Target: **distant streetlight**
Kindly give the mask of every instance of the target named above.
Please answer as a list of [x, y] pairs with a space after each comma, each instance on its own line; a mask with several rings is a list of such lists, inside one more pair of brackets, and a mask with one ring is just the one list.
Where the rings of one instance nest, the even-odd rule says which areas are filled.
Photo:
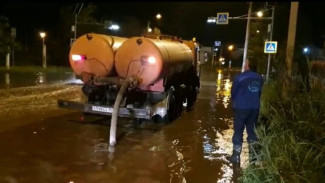
[[233, 45], [229, 45], [228, 48], [229, 51], [231, 51], [235, 48], [234, 47]]
[[207, 23], [216, 23], [216, 18], [214, 17], [208, 17]]
[[156, 19], [159, 20], [162, 18], [161, 14], [158, 13], [156, 16]]
[[[149, 20], [147, 23], [147, 33], [151, 33], [153, 31], [151, 27], [150, 26], [151, 22]], [[162, 18], [162, 16], [159, 12], [158, 15], [157, 13], [155, 17], [157, 21], [160, 21]]]
[[40, 37], [41, 37], [43, 41], [43, 45], [44, 43], [44, 38], [46, 37], [46, 33], [44, 32], [40, 32]]
[[263, 12], [262, 11], [258, 11], [257, 14], [258, 17], [262, 17], [263, 16]]
[[42, 64], [43, 68], [46, 68], [46, 48], [45, 41], [46, 33], [44, 32], [40, 32], [40, 36], [42, 39]]
[[303, 49], [303, 53], [306, 58], [308, 64], [309, 60], [310, 48], [308, 47], [304, 47]]
[[303, 53], [306, 54], [307, 54], [311, 51], [310, 50], [308, 47], [304, 47], [303, 49]]
[[260, 33], [259, 29], [258, 31], [257, 29], [256, 33]]
[[120, 26], [119, 28], [119, 25], [115, 24], [112, 24], [108, 29], [116, 31], [119, 30]]

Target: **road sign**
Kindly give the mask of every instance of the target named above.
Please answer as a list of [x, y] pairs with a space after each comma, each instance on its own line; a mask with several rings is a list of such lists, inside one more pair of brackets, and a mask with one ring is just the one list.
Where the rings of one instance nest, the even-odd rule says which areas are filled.
[[265, 42], [264, 53], [276, 53], [277, 51], [277, 41], [267, 41]]
[[228, 12], [220, 12], [222, 13], [217, 13], [217, 22], [215, 23], [220, 24], [228, 24], [228, 20], [229, 14]]
[[215, 41], [214, 46], [217, 47], [221, 46], [221, 41]]

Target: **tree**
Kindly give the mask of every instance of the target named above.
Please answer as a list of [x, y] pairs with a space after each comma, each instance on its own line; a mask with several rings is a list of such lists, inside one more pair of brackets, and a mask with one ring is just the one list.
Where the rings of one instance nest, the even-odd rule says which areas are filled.
[[248, 48], [249, 48], [248, 53], [248, 57], [253, 60], [255, 60], [258, 66], [258, 72], [262, 74], [266, 74], [267, 64], [267, 54], [264, 53], [264, 44], [266, 40], [268, 35], [267, 32], [267, 24], [264, 22], [259, 21], [253, 22], [252, 20], [250, 28], [250, 40]]
[[13, 46], [13, 41], [10, 36], [9, 27], [10, 29], [8, 18], [4, 17], [5, 16], [0, 16], [0, 54], [5, 54], [10, 52], [10, 46]]
[[[62, 7], [60, 10], [60, 21], [57, 26], [56, 35], [53, 36], [53, 40], [49, 41], [48, 50], [52, 50], [52, 53], [50, 58], [49, 63], [53, 65], [69, 65], [68, 58], [70, 47], [70, 40], [74, 37], [74, 33], [71, 30], [71, 26], [75, 24], [75, 16], [73, 12], [75, 5], [69, 5], [71, 6]], [[99, 26], [96, 22], [94, 16], [97, 6], [90, 4], [82, 9], [77, 17], [77, 38], [82, 35], [86, 33], [93, 32], [98, 32], [103, 29], [103, 25]]]
[[5, 16], [0, 16], [0, 56], [2, 57], [6, 55], [4, 54], [10, 53], [13, 48], [16, 50], [20, 50], [21, 46], [22, 45], [18, 42], [15, 42], [13, 38], [11, 37], [10, 32], [10, 27], [8, 18], [4, 17]]

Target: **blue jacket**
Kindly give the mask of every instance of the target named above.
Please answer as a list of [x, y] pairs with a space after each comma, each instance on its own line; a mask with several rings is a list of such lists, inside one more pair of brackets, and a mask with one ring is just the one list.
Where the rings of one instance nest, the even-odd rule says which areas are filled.
[[240, 74], [234, 79], [231, 90], [231, 96], [233, 104], [233, 108], [236, 109], [259, 109], [260, 105], [260, 101], [261, 91], [263, 84], [263, 78], [255, 72], [251, 71], [248, 70]]

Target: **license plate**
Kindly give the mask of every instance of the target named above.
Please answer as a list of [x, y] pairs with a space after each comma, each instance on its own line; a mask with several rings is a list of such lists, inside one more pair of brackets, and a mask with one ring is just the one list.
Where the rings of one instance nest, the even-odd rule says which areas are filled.
[[102, 107], [96, 106], [92, 106], [92, 110], [95, 111], [101, 112], [112, 113], [113, 112], [113, 108]]

